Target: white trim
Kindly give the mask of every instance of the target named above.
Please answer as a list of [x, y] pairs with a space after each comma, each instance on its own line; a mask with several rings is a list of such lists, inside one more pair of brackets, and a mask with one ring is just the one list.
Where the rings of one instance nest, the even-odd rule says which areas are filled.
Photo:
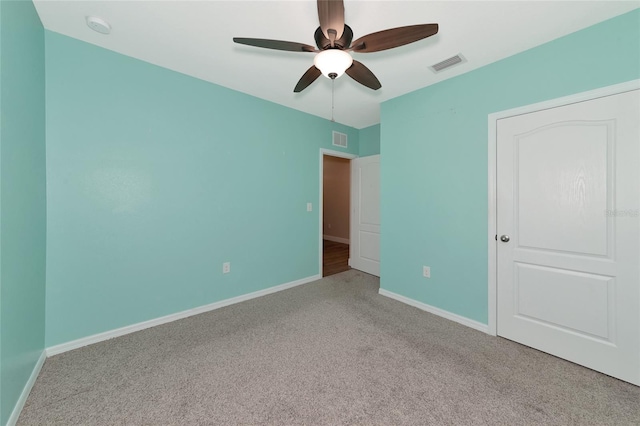
[[320, 148], [319, 159], [319, 197], [318, 208], [319, 224], [318, 233], [319, 237], [318, 241], [319, 247], [319, 275], [322, 276], [323, 268], [323, 174], [324, 164], [323, 166], [324, 155], [327, 155], [352, 160], [359, 157], [357, 155], [323, 148]]
[[190, 309], [158, 318], [138, 323], [86, 337], [46, 348], [46, 353], [48, 357], [79, 348], [96, 343], [142, 330], [156, 326], [214, 310], [231, 305], [270, 294], [315, 281], [321, 279], [321, 274], [319, 274], [287, 283], [250, 293], [216, 302], [199, 307]]
[[497, 128], [497, 117], [493, 118], [493, 114], [489, 115], [488, 131], [489, 135], [488, 152], [488, 196], [489, 200], [488, 205], [488, 257], [488, 333], [497, 337], [497, 243], [496, 239], [497, 231], [497, 214], [496, 210], [497, 202]]
[[348, 238], [344, 238], [332, 236], [324, 234], [323, 233], [322, 238], [325, 240], [341, 243], [346, 244], [350, 244], [350, 240]]
[[490, 114], [488, 116], [488, 232], [488, 334], [497, 335], [497, 302], [496, 298], [497, 286], [497, 243], [495, 239], [497, 233], [497, 213], [496, 209], [497, 197], [497, 178], [496, 174], [497, 160], [497, 120], [577, 103], [640, 89], [640, 79], [626, 82], [537, 103]]
[[28, 380], [24, 387], [22, 392], [16, 403], [12, 412], [8, 419], [6, 426], [14, 426], [17, 422], [23, 408], [27, 400], [32, 388], [35, 383], [38, 376], [45, 361], [46, 357], [46, 352], [44, 349], [41, 353], [39, 358], [36, 363]]
[[412, 299], [392, 292], [381, 288], [379, 290], [379, 294], [396, 300], [419, 309], [458, 323], [482, 332], [489, 334], [488, 326], [479, 322], [450, 312]]

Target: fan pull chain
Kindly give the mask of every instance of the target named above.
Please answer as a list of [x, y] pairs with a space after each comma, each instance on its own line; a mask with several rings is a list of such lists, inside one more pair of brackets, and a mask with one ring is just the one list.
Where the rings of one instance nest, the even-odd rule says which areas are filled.
[[335, 122], [334, 115], [334, 93], [335, 83], [335, 79], [332, 79], [332, 104], [331, 121], [334, 122]]

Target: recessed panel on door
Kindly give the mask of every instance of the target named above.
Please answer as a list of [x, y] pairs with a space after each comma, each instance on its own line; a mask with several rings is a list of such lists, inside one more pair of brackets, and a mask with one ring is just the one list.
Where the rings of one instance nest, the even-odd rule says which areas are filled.
[[380, 205], [380, 168], [379, 163], [375, 163], [365, 163], [360, 166], [360, 197], [361, 205], [364, 204], [367, 208], [360, 208], [360, 224], [379, 226], [380, 222], [380, 208], [368, 208]]
[[542, 325], [561, 328], [565, 330], [610, 341], [614, 315], [615, 306], [612, 299], [615, 289], [615, 279], [610, 277], [536, 265], [516, 263], [516, 274], [514, 278], [515, 295], [514, 304], [514, 310], [516, 315], [538, 322]]
[[360, 235], [359, 254], [361, 258], [377, 262], [381, 261], [380, 260], [380, 237], [379, 233], [368, 232], [366, 231], [361, 231]]
[[516, 136], [517, 167], [516, 186], [518, 241], [519, 246], [548, 250], [557, 250], [579, 254], [603, 256], [608, 255], [608, 219], [605, 213], [609, 209], [613, 191], [613, 181], [609, 168], [613, 153], [613, 122], [609, 120], [599, 121], [564, 121], [544, 126]]

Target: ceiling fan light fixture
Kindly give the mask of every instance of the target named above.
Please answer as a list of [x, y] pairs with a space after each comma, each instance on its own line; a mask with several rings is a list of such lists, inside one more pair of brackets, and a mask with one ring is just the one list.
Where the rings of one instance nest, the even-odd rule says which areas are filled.
[[340, 49], [327, 49], [317, 54], [314, 59], [314, 66], [319, 69], [325, 77], [332, 79], [340, 77], [352, 64], [353, 60], [350, 54]]

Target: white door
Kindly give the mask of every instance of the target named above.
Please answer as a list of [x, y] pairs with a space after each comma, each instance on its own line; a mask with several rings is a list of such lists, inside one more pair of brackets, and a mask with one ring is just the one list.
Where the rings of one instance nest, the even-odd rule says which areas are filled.
[[498, 241], [497, 334], [640, 386], [640, 172], [640, 91], [634, 91], [498, 120], [497, 159], [497, 223]]
[[351, 199], [352, 213], [351, 217], [350, 256], [349, 263], [351, 267], [380, 277], [380, 155], [375, 155], [351, 160]]

